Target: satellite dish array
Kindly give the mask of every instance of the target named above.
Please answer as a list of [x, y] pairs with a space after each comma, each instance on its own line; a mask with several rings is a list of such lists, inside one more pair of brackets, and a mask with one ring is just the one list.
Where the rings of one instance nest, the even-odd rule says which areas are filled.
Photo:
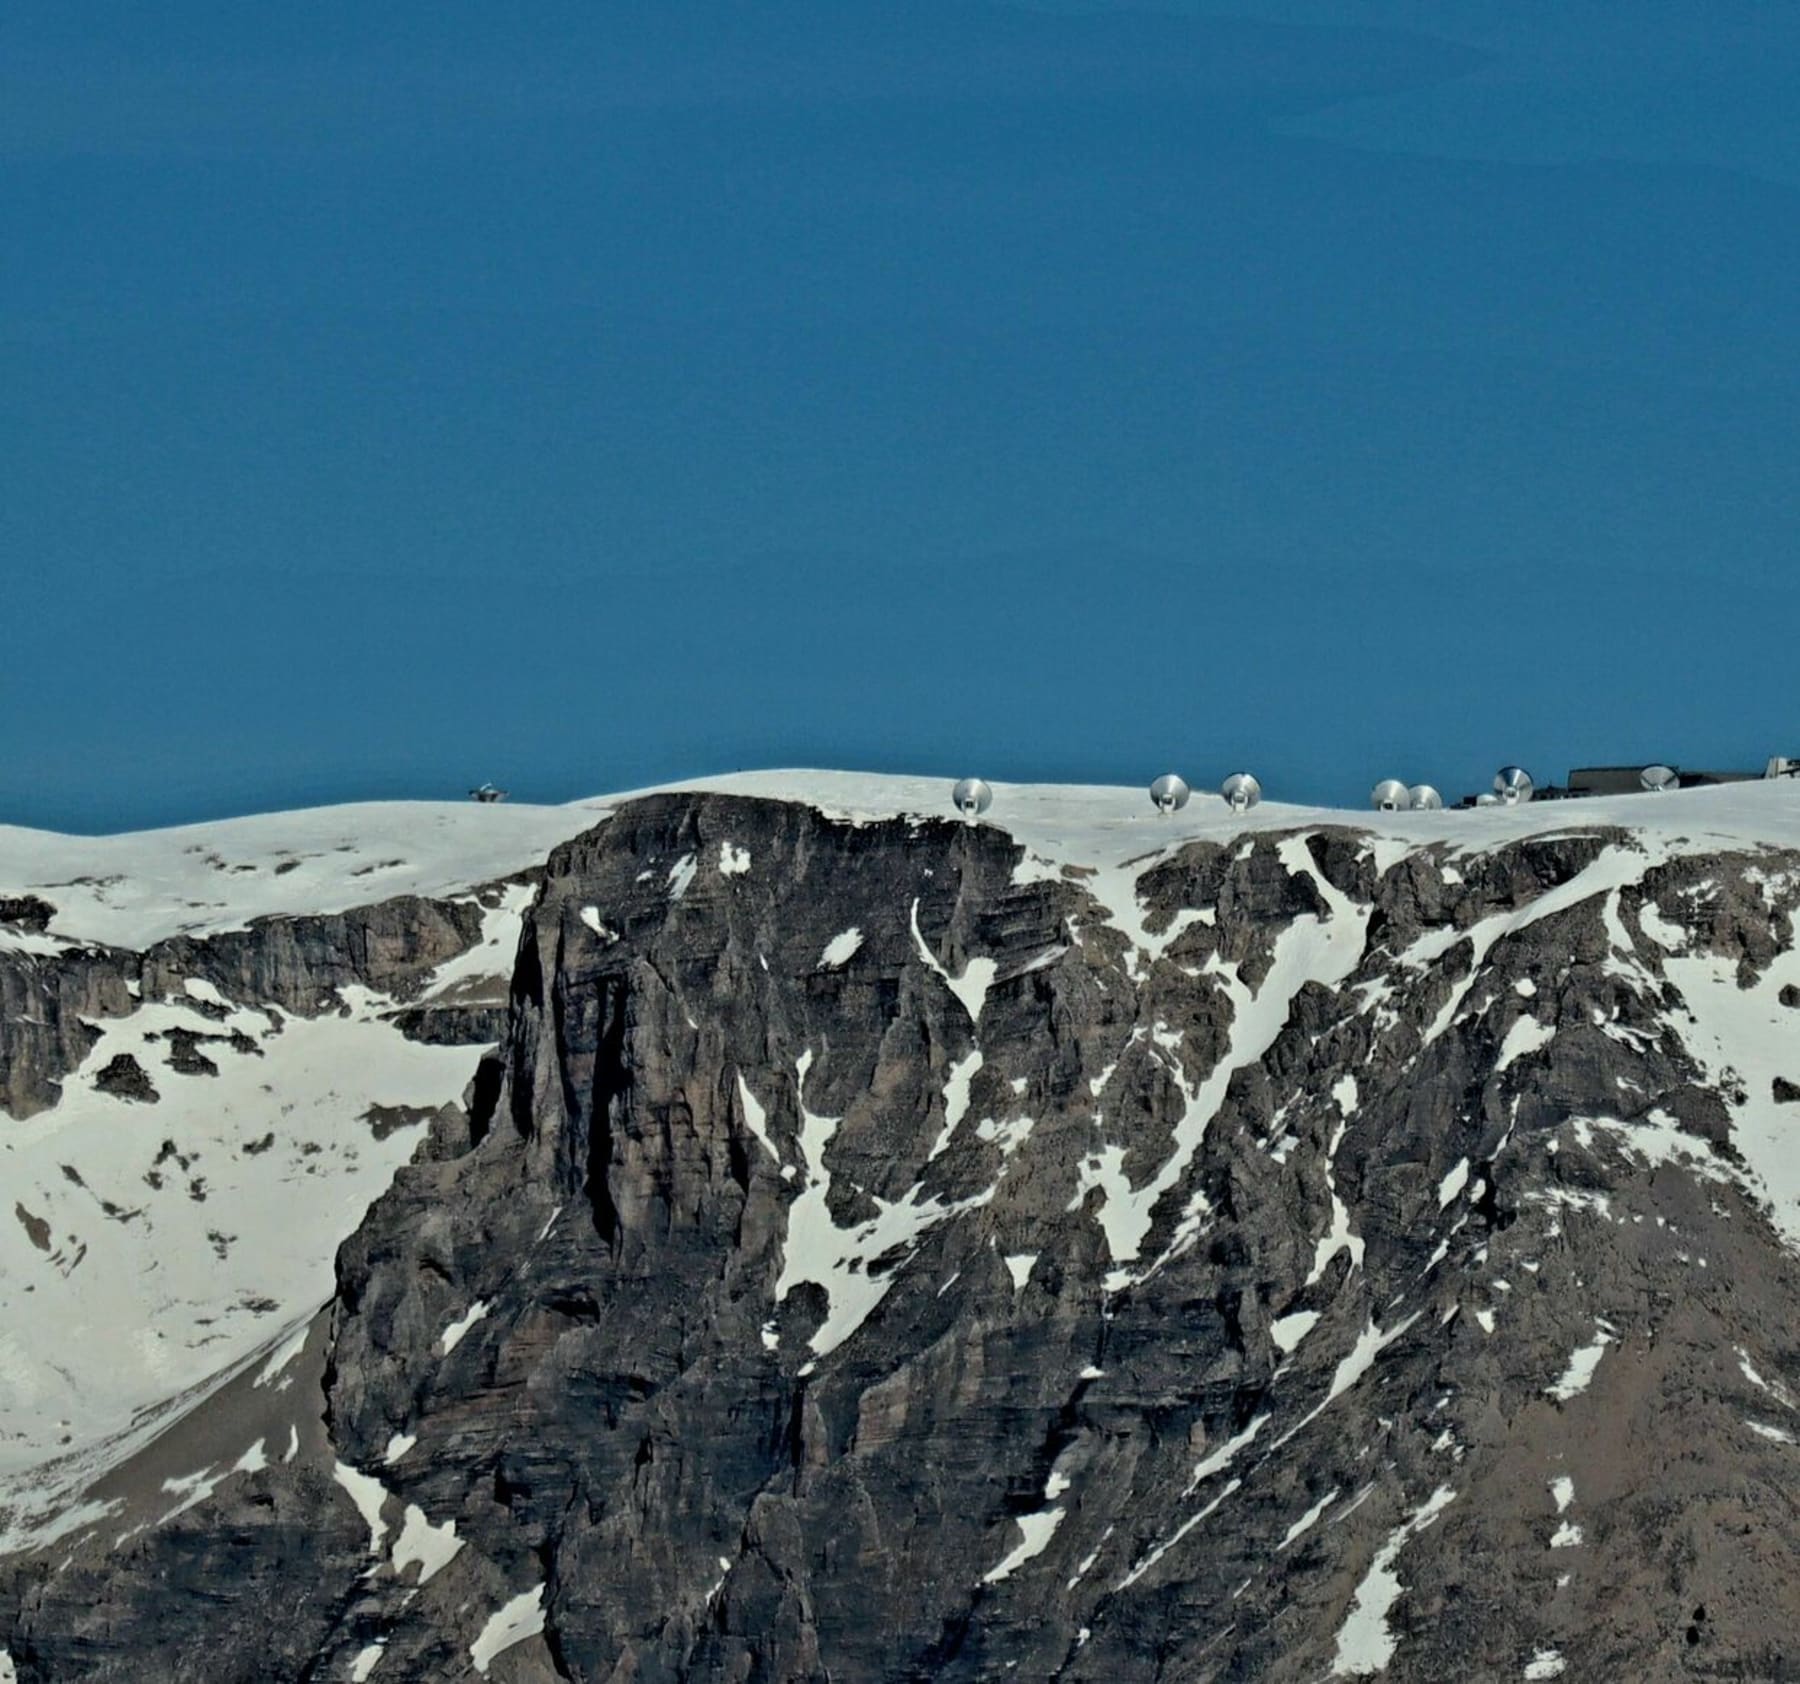
[[[1371, 791], [1371, 806], [1383, 812], [1442, 810], [1444, 804], [1439, 790], [1428, 784], [1407, 785], [1398, 779], [1385, 779]], [[1505, 767], [1495, 776], [1492, 793], [1485, 792], [1476, 798], [1478, 806], [1519, 805], [1531, 800], [1535, 785], [1529, 774], [1517, 766]], [[954, 785], [951, 804], [971, 825], [992, 806], [992, 788], [980, 778], [964, 778]], [[1187, 806], [1192, 794], [1189, 783], [1173, 772], [1158, 776], [1149, 787], [1150, 799], [1158, 812], [1166, 816]], [[1245, 813], [1261, 801], [1261, 783], [1248, 771], [1228, 775], [1221, 785], [1220, 796], [1235, 813]], [[1677, 777], [1668, 767], [1647, 767], [1642, 775], [1645, 790], [1673, 788]]]
[[[1191, 795], [1190, 785], [1176, 773], [1166, 773], [1153, 781], [1149, 788], [1150, 797], [1158, 812], [1166, 815], [1186, 807]], [[1243, 813], [1255, 806], [1261, 800], [1261, 788], [1257, 778], [1246, 772], [1237, 772], [1227, 777], [1221, 786], [1221, 797], [1234, 812]]]

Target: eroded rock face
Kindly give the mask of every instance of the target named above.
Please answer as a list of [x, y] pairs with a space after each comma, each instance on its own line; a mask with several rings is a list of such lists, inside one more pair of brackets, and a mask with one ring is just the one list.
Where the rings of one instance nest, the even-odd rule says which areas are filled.
[[[144, 999], [183, 998], [190, 980], [206, 984], [227, 998], [306, 1015], [338, 1009], [340, 990], [353, 986], [400, 1001], [411, 1000], [435, 968], [468, 949], [481, 935], [482, 907], [472, 896], [450, 901], [404, 897], [339, 914], [261, 919], [244, 930], [203, 937], [174, 937], [143, 952], [69, 945], [59, 953], [0, 950], [0, 1109], [21, 1120], [55, 1105], [63, 1078], [78, 1066], [97, 1041], [96, 1021], [129, 1015]], [[429, 1028], [420, 1038], [478, 1046], [494, 1038], [494, 1016], [416, 1009], [413, 1015]], [[177, 1059], [206, 1059], [191, 1046]]]
[[28, 895], [0, 895], [0, 924], [39, 935], [45, 934], [57, 908], [40, 896]]
[[[503, 1045], [475, 1082], [466, 1136], [446, 1125], [342, 1251], [321, 1376], [324, 1431], [303, 1454], [234, 1477], [176, 1522], [22, 1564], [0, 1620], [21, 1680], [187, 1678], [224, 1581], [233, 1633], [219, 1677], [344, 1678], [451, 1678], [623, 1680], [1233, 1680], [1769, 1677], [1794, 1671], [1800, 1528], [1782, 1498], [1800, 1428], [1792, 1323], [1800, 1201], [1778, 1183], [1785, 1145], [1773, 1082], [1800, 1081], [1800, 1044], [1786, 1027], [1800, 858], [1650, 854], [1623, 832], [1538, 837], [1477, 855], [1387, 851], [1346, 829], [1189, 846], [1142, 864], [1134, 933], [1095, 876], [1035, 870], [999, 830], [941, 823], [835, 823], [804, 807], [711, 795], [643, 800], [556, 853], [523, 933]], [[334, 1462], [374, 1479], [386, 1533], [374, 1553]]]
[[102, 950], [73, 949], [53, 956], [0, 949], [0, 1108], [16, 1118], [26, 1118], [56, 1103], [61, 1077], [79, 1065], [98, 1039], [91, 1020], [127, 1014], [135, 1004], [128, 985], [134, 980], [133, 956], [121, 957]]
[[301, 1015], [332, 1008], [339, 992], [355, 985], [404, 1001], [413, 997], [433, 969], [470, 947], [481, 932], [481, 907], [472, 899], [430, 900], [407, 896], [337, 914], [259, 920], [247, 929], [202, 937], [177, 937], [155, 946], [143, 957], [142, 978], [146, 994], [153, 999], [182, 988], [189, 978], [200, 978], [231, 999], [270, 1004]]

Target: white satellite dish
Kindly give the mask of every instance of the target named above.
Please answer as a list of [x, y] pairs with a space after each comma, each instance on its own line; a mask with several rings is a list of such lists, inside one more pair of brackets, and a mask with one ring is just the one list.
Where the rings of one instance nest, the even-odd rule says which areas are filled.
[[1407, 786], [1399, 780], [1390, 778], [1381, 781], [1372, 790], [1370, 799], [1373, 809], [1388, 812], [1407, 810], [1411, 805], [1411, 795]]
[[1150, 786], [1149, 793], [1154, 805], [1163, 814], [1173, 813], [1186, 806], [1190, 798], [1190, 786], [1178, 775], [1169, 773], [1156, 778]]
[[1420, 784], [1409, 789], [1409, 805], [1414, 810], [1440, 810], [1444, 804], [1441, 795], [1432, 785]]
[[1640, 785], [1644, 791], [1659, 793], [1679, 788], [1679, 775], [1673, 768], [1663, 764], [1654, 764], [1644, 768], [1640, 775]]
[[1492, 786], [1500, 804], [1509, 806], [1525, 804], [1532, 799], [1535, 787], [1532, 778], [1524, 769], [1516, 766], [1503, 767], [1496, 775]]
[[1262, 795], [1260, 783], [1253, 775], [1246, 772], [1237, 772], [1227, 777], [1221, 787], [1221, 795], [1234, 812], [1245, 812], [1259, 804]]
[[956, 783], [952, 792], [952, 802], [959, 813], [971, 824], [991, 806], [993, 797], [991, 787], [981, 778], [964, 778]]
[[1480, 792], [1475, 798], [1476, 805], [1480, 807], [1491, 807], [1499, 804], [1499, 797], [1492, 792]]

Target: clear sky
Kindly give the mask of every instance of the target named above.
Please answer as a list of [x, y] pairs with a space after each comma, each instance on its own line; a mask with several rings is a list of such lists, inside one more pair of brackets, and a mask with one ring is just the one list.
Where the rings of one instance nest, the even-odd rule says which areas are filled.
[[229, 6], [9, 0], [0, 26], [0, 820], [102, 830], [333, 799], [457, 795], [484, 778], [545, 801], [735, 767], [795, 764], [1137, 783], [1171, 766], [1208, 783], [1245, 764], [1274, 796], [1359, 802], [1379, 775], [1472, 789], [1513, 758], [1548, 780], [1593, 759], [1746, 766], [1800, 747], [1794, 666], [1800, 497], [1800, 9], [1738, 0], [1009, 5], [963, 0]]

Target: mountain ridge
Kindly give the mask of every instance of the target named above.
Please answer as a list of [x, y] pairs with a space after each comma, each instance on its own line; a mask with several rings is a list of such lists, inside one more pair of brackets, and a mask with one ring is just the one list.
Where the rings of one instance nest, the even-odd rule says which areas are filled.
[[[119, 1545], [93, 1533], [16, 1566], [9, 1648], [20, 1679], [178, 1676], [199, 1656], [188, 1601], [236, 1576], [246, 1672], [210, 1637], [214, 1676], [516, 1677], [1161, 1678], [1780, 1676], [1793, 1521], [1775, 1497], [1790, 1444], [1793, 1196], [1777, 1099], [1800, 860], [1767, 844], [1800, 831], [1787, 791], [1643, 797], [1533, 814], [1219, 818], [1098, 817], [1068, 796], [1000, 792], [1026, 832], [697, 791], [627, 801], [551, 852], [510, 968], [505, 1038], [344, 1246], [318, 1377], [326, 1408], [292, 1464], [234, 1446], [211, 1498]], [[320, 1565], [297, 1616], [291, 1554], [304, 1534]]]

